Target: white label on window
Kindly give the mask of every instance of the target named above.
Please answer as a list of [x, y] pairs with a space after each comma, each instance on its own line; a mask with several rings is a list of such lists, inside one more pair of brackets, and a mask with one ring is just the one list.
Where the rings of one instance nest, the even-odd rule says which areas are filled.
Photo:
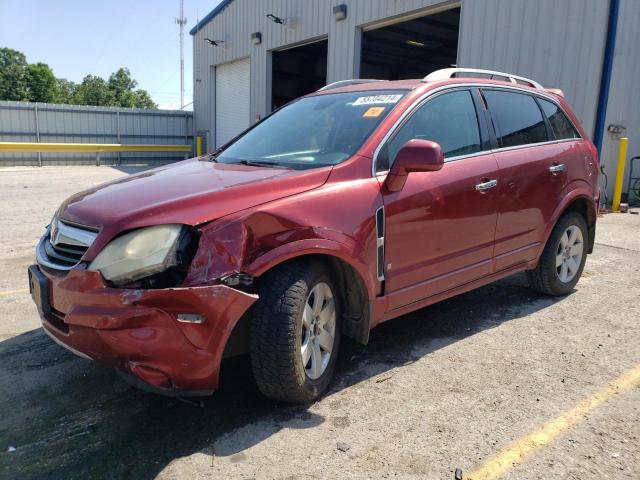
[[380, 95], [360, 97], [352, 104], [354, 105], [360, 105], [383, 104], [394, 104], [398, 102], [403, 96], [398, 94], [391, 95]]

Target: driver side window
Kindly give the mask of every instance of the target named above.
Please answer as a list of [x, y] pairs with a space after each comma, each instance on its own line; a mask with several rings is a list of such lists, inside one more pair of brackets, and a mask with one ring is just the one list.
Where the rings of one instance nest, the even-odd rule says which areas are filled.
[[445, 159], [457, 156], [466, 155], [481, 151], [481, 141], [478, 122], [475, 108], [470, 90], [460, 90], [439, 95], [429, 100], [415, 111], [386, 146], [384, 153], [390, 167], [393, 163], [397, 154], [404, 144], [412, 139], [421, 139], [435, 141], [442, 147]]

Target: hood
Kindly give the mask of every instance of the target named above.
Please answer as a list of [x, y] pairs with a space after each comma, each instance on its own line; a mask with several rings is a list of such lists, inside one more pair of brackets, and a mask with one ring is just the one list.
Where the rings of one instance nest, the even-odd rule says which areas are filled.
[[331, 171], [331, 167], [308, 170], [296, 170], [224, 164], [192, 159], [124, 177], [76, 194], [64, 202], [59, 211], [60, 218], [78, 224], [109, 230], [114, 233], [139, 227], [167, 223], [198, 225], [244, 209], [316, 188], [325, 183]]

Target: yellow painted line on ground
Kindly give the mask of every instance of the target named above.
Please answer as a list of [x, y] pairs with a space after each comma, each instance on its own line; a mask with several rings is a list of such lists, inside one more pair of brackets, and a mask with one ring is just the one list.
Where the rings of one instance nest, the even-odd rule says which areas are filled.
[[0, 297], [6, 296], [15, 295], [23, 293], [28, 293], [30, 289], [26, 288], [22, 288], [24, 289], [11, 290], [7, 291], [0, 291]]
[[550, 421], [544, 424], [532, 433], [515, 441], [495, 455], [491, 457], [480, 467], [465, 476], [465, 480], [491, 480], [500, 478], [511, 469], [523, 462], [537, 451], [551, 444], [557, 437], [583, 420], [586, 415], [612, 397], [640, 385], [640, 364], [626, 372], [590, 396], [586, 398], [567, 411]]

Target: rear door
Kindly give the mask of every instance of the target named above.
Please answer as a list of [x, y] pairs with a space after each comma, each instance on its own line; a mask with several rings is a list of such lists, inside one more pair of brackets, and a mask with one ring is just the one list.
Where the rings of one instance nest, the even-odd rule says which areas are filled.
[[467, 89], [457, 89], [429, 97], [422, 106], [418, 107], [391, 138], [378, 156], [379, 164], [391, 165], [398, 151], [410, 139], [428, 139], [439, 143], [445, 154], [445, 164], [440, 171], [409, 174], [406, 184], [401, 192], [385, 193], [383, 197], [385, 218], [385, 291], [389, 296], [389, 310], [429, 297], [491, 273], [497, 204], [497, 191], [495, 181], [497, 177], [497, 164], [490, 151], [483, 112], [476, 114], [481, 102], [478, 93]]
[[496, 270], [502, 270], [511, 266], [535, 259], [545, 237], [546, 228], [560, 200], [566, 181], [565, 148], [555, 142], [555, 138], [536, 98], [528, 93], [504, 89], [487, 89], [482, 90], [494, 127], [496, 143], [494, 153], [499, 169], [498, 208], [495, 247]]

